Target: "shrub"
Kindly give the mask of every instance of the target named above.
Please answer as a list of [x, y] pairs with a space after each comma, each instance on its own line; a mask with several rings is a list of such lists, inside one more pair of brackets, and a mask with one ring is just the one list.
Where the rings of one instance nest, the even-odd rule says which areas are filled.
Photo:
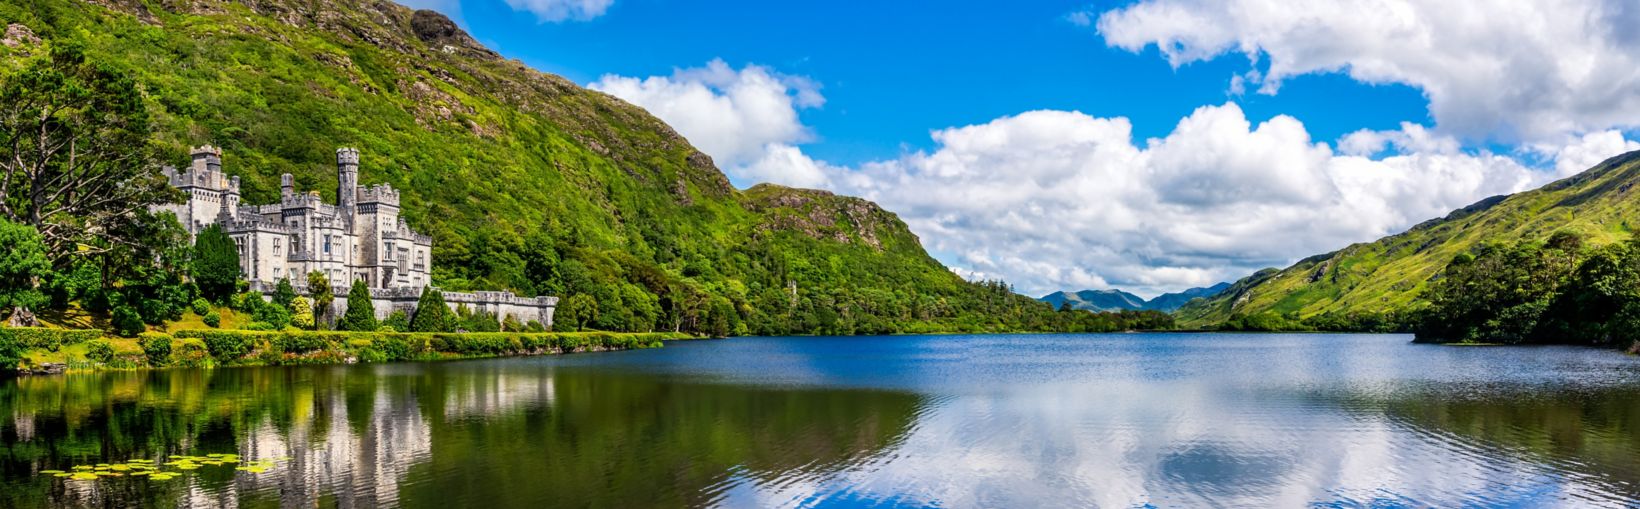
[[196, 338], [184, 338], [178, 340], [171, 356], [171, 364], [176, 366], [189, 367], [203, 367], [211, 364], [208, 350], [201, 340]]
[[55, 353], [63, 346], [81, 343], [102, 338], [102, 332], [97, 330], [54, 329], [30, 327], [28, 328], [0, 328], [0, 341], [12, 341], [20, 350], [37, 349], [44, 349]]
[[390, 328], [394, 331], [402, 331], [407, 332], [411, 330], [409, 317], [404, 310], [395, 310], [390, 314], [388, 318], [381, 323], [383, 328]]
[[273, 330], [281, 329], [290, 324], [292, 317], [290, 309], [280, 305], [266, 304], [258, 307], [253, 314], [253, 319], [259, 322], [263, 322], [269, 324]]
[[455, 317], [450, 312], [440, 292], [433, 290], [429, 287], [424, 287], [408, 330], [415, 332], [450, 332], [454, 330]]
[[0, 373], [14, 371], [22, 359], [23, 348], [18, 343], [14, 336], [5, 333], [7, 329], [0, 329]]
[[213, 309], [204, 314], [202, 318], [203, 323], [208, 326], [213, 328], [220, 327], [221, 321], [221, 316], [219, 312]]
[[97, 340], [89, 343], [86, 356], [89, 360], [99, 363], [107, 364], [113, 360], [115, 355], [115, 351], [113, 345], [109, 342], [105, 340]]
[[203, 317], [204, 316], [212, 311], [210, 303], [205, 298], [197, 298], [191, 302], [191, 309], [195, 314]]
[[251, 351], [256, 344], [257, 340], [266, 335], [249, 332], [225, 330], [212, 330], [208, 331], [180, 331], [179, 336], [186, 334], [191, 337], [197, 337], [202, 341], [210, 356], [223, 363], [229, 363], [239, 359]]
[[294, 332], [285, 332], [273, 336], [270, 341], [270, 345], [284, 352], [301, 354], [325, 349], [331, 345], [330, 334]]
[[291, 319], [290, 324], [298, 328], [305, 329], [311, 329], [315, 327], [315, 318], [311, 301], [304, 297], [295, 297], [290, 301]]
[[174, 337], [161, 333], [143, 333], [139, 341], [150, 366], [156, 367], [165, 366], [169, 361], [172, 353]]
[[128, 306], [120, 306], [114, 310], [112, 318], [112, 325], [116, 334], [125, 337], [133, 337], [146, 330], [146, 326], [142, 319], [141, 315], [134, 309]]
[[271, 331], [278, 330], [273, 325], [266, 322], [252, 322], [242, 327], [242, 330], [249, 331]]
[[534, 333], [538, 333], [545, 332], [546, 328], [542, 324], [541, 322], [535, 320], [531, 320], [526, 323], [525, 328], [527, 332]]
[[336, 325], [338, 330], [355, 331], [374, 331], [377, 327], [373, 305], [370, 299], [369, 290], [362, 280], [355, 280], [348, 295], [347, 304], [347, 309]]

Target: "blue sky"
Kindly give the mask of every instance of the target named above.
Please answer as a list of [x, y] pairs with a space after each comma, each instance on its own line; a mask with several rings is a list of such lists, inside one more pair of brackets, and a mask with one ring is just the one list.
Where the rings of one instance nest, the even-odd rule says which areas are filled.
[[1118, 287], [1146, 296], [1243, 277], [1255, 270], [1390, 234], [1490, 195], [1521, 192], [1640, 145], [1631, 139], [1640, 107], [1640, 37], [1629, 35], [1640, 20], [1640, 8], [1625, 0], [1384, 0], [1374, 3], [1328, 0], [1282, 5], [1252, 0], [1136, 0], [1117, 2], [682, 2], [662, 0], [412, 0], [409, 4], [448, 13], [480, 41], [507, 56], [648, 108], [713, 157], [738, 187], [764, 182], [826, 189], [871, 199], [903, 217], [937, 258], [968, 278], [1005, 278], [1025, 293]]

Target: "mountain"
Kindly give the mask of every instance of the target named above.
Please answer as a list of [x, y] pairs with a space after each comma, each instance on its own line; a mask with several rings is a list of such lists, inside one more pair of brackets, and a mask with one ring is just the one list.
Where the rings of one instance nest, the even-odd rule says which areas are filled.
[[1177, 310], [1192, 300], [1199, 298], [1208, 298], [1218, 295], [1230, 287], [1232, 283], [1223, 282], [1204, 288], [1193, 288], [1179, 292], [1160, 295], [1146, 302], [1146, 309], [1151, 309], [1171, 312]]
[[294, 174], [298, 186], [336, 200], [335, 149], [355, 146], [363, 154], [359, 185], [388, 184], [400, 190], [404, 217], [413, 228], [434, 236], [434, 283], [448, 290], [508, 289], [524, 295], [590, 295], [596, 299], [595, 328], [606, 330], [725, 330], [743, 333], [859, 333], [1041, 329], [1053, 311], [997, 283], [967, 283], [929, 256], [899, 217], [866, 200], [767, 184], [736, 190], [710, 159], [669, 126], [639, 107], [505, 58], [483, 46], [442, 15], [381, 0], [0, 0], [0, 22], [7, 24], [0, 50], [0, 72], [10, 74], [30, 58], [44, 58], [59, 42], [79, 41], [88, 59], [130, 76], [142, 88], [154, 129], [155, 163], [182, 164], [190, 146], [209, 143], [224, 149], [224, 169], [241, 179], [245, 204], [276, 203], [281, 173]]
[[1099, 312], [1143, 309], [1145, 304], [1144, 299], [1124, 291], [1111, 289], [1112, 290], [1085, 290], [1073, 293], [1057, 292], [1037, 299], [1052, 305], [1056, 310], [1068, 301], [1074, 309], [1082, 309]]
[[1193, 299], [1214, 296], [1230, 287], [1230, 283], [1220, 283], [1210, 287], [1202, 288], [1194, 288], [1179, 292], [1160, 295], [1147, 301], [1135, 295], [1119, 290], [1085, 290], [1073, 293], [1057, 292], [1037, 299], [1052, 305], [1056, 310], [1067, 301], [1075, 309], [1084, 309], [1097, 312], [1129, 310], [1154, 310], [1172, 312]]
[[1456, 254], [1468, 252], [1483, 242], [1507, 243], [1526, 240], [1542, 241], [1561, 229], [1587, 235], [1587, 244], [1597, 246], [1629, 238], [1640, 215], [1640, 152], [1631, 152], [1607, 160], [1579, 174], [1530, 191], [1489, 198], [1374, 242], [1355, 244], [1330, 253], [1308, 257], [1285, 269], [1265, 269], [1239, 281], [1217, 297], [1190, 303], [1177, 312], [1183, 326], [1196, 327], [1220, 324], [1233, 317], [1273, 314], [1302, 319], [1320, 316], [1379, 315], [1415, 310], [1425, 305], [1418, 296]]

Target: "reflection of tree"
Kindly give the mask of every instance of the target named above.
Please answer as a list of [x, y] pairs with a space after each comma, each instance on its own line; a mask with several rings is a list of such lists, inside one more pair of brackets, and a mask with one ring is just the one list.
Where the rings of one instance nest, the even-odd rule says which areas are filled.
[[[478, 423], [461, 411], [466, 402], [448, 397], [443, 412], [454, 425], [434, 426], [435, 453], [430, 461], [416, 468], [451, 477], [405, 488], [404, 501], [428, 503], [439, 500], [461, 500], [463, 505], [536, 507], [546, 505], [577, 507], [699, 506], [710, 504], [724, 483], [737, 474], [767, 481], [807, 472], [826, 472], [877, 454], [896, 443], [910, 428], [920, 399], [914, 395], [873, 391], [774, 390], [722, 385], [674, 383], [648, 375], [617, 375], [559, 371], [550, 375], [551, 404], [503, 408]], [[445, 394], [474, 394], [463, 382], [485, 383], [502, 378], [492, 372], [454, 381], [427, 379], [430, 385], [451, 388]]]
[[1547, 464], [1598, 480], [1615, 491], [1640, 496], [1640, 390], [1624, 389], [1581, 393], [1522, 396], [1495, 395], [1485, 399], [1418, 396], [1392, 399], [1384, 403], [1385, 412], [1399, 421], [1424, 429], [1504, 446], [1513, 451], [1532, 456], [1533, 462]]
[[[0, 384], [0, 508], [141, 501], [146, 505], [310, 505], [316, 498], [356, 507], [388, 504], [433, 505], [452, 499], [465, 506], [599, 506], [700, 505], [710, 503], [723, 483], [737, 476], [763, 481], [834, 470], [875, 455], [907, 434], [920, 401], [915, 395], [872, 391], [785, 390], [675, 383], [645, 375], [541, 371], [538, 364], [454, 363], [365, 367], [266, 368], [105, 373], [85, 376], [26, 378]], [[97, 481], [93, 489], [31, 474], [40, 469], [169, 454], [235, 451], [249, 458], [289, 456], [293, 459], [262, 475], [237, 475], [230, 470], [198, 471], [176, 484]]]

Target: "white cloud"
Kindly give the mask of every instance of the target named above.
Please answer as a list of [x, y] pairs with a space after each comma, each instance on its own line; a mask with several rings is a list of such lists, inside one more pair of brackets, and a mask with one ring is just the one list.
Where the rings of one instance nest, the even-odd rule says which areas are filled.
[[772, 182], [805, 187], [818, 187], [825, 183], [824, 166], [802, 155], [795, 145], [812, 140], [812, 133], [798, 118], [798, 109], [819, 107], [825, 103], [819, 85], [808, 78], [784, 75], [762, 66], [748, 65], [737, 71], [721, 60], [714, 60], [704, 67], [676, 70], [672, 75], [641, 78], [607, 75], [587, 86], [621, 98], [646, 109], [671, 125], [697, 147], [712, 157], [739, 186], [760, 182]]
[[1099, 14], [1096, 24], [1107, 44], [1136, 52], [1153, 45], [1175, 66], [1232, 53], [1243, 53], [1254, 62], [1254, 72], [1233, 78], [1232, 89], [1250, 88], [1273, 94], [1287, 78], [1311, 73], [1344, 72], [1362, 83], [1404, 83], [1421, 89], [1429, 98], [1431, 111], [1441, 130], [1472, 139], [1557, 143], [1564, 136], [1640, 125], [1640, 30], [1640, 5], [1630, 0], [1500, 0], [1484, 2], [1440, 0], [1322, 0], [1303, 2], [1272, 2], [1261, 0], [1144, 0], [1136, 4]]
[[[1236, 279], [1262, 267], [1285, 265], [1298, 258], [1381, 237], [1488, 196], [1528, 189], [1550, 176], [1500, 154], [1459, 151], [1457, 142], [1409, 124], [1396, 131], [1355, 133], [1342, 143], [1353, 147], [1342, 154], [1312, 139], [1298, 120], [1281, 115], [1255, 126], [1235, 103], [1198, 108], [1165, 137], [1136, 143], [1126, 118], [1099, 118], [1075, 112], [1033, 111], [981, 124], [935, 131], [936, 149], [830, 176], [835, 190], [869, 198], [900, 214], [931, 249], [945, 254], [960, 274], [977, 273], [1003, 277], [1025, 293], [1114, 286], [1147, 295]], [[1376, 159], [1362, 154], [1387, 154]]]
[[515, 10], [532, 12], [541, 22], [559, 22], [569, 20], [582, 21], [602, 16], [612, 5], [615, 0], [506, 0], [507, 4]]

